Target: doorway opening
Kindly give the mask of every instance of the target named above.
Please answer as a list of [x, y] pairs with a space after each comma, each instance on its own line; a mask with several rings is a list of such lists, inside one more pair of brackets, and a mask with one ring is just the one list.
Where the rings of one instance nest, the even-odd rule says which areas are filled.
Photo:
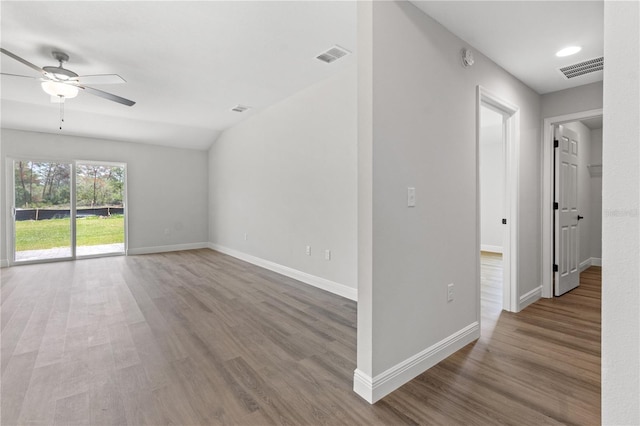
[[602, 182], [602, 109], [571, 114], [544, 119], [543, 174], [543, 198], [542, 273], [543, 283], [542, 296], [548, 298], [561, 295], [578, 286], [580, 282], [580, 273], [590, 266], [601, 266]]
[[[478, 313], [482, 308], [482, 296], [483, 290], [487, 298], [492, 292], [494, 297], [501, 295], [501, 309], [517, 313], [523, 305], [519, 298], [517, 282], [517, 228], [519, 111], [518, 107], [498, 97], [479, 85], [477, 95], [477, 139], [476, 151], [478, 160], [477, 169], [477, 222], [478, 232], [477, 239], [478, 255], [477, 259]], [[491, 277], [502, 277], [502, 283], [492, 290], [488, 288], [483, 289], [482, 282], [483, 267], [492, 269]]]
[[125, 164], [70, 161], [39, 161], [28, 159], [8, 160], [12, 175], [13, 189], [10, 193], [12, 197], [11, 264], [34, 263], [110, 255], [121, 255], [126, 253], [126, 168]]
[[480, 120], [479, 155], [480, 208], [481, 292], [481, 304], [484, 315], [498, 315], [503, 306], [503, 258], [504, 246], [505, 192], [505, 163], [504, 154], [506, 150], [505, 143], [505, 118], [503, 114], [488, 106], [481, 105]]

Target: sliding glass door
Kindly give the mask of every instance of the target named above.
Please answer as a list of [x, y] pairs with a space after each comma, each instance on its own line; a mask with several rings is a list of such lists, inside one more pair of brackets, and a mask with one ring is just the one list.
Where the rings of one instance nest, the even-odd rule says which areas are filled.
[[125, 169], [123, 165], [117, 165], [102, 163], [78, 163], [76, 165], [76, 256], [90, 256], [106, 254], [124, 253], [125, 249], [124, 190]]
[[14, 168], [14, 244], [15, 254], [13, 259], [17, 262], [72, 258], [72, 229], [70, 217], [71, 195], [71, 171], [72, 167], [70, 163], [24, 161], [14, 161]]
[[126, 168], [124, 164], [89, 162], [43, 162], [24, 160], [13, 160], [14, 177], [13, 242], [14, 251], [13, 262], [18, 263], [69, 259], [126, 253], [125, 205], [126, 193]]

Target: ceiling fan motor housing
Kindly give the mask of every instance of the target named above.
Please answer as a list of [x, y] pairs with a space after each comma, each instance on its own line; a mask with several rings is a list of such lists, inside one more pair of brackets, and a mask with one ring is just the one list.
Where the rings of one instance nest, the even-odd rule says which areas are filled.
[[63, 52], [57, 51], [52, 51], [51, 53], [53, 58], [59, 62], [59, 67], [47, 66], [43, 67], [43, 70], [47, 73], [51, 74], [56, 80], [60, 81], [64, 81], [77, 78], [78, 74], [64, 68], [63, 68], [62, 64], [69, 61], [69, 55]]
[[71, 79], [77, 78], [78, 74], [66, 69], [61, 67], [46, 66], [42, 68], [46, 73], [50, 74], [56, 79], [60, 81], [65, 81]]

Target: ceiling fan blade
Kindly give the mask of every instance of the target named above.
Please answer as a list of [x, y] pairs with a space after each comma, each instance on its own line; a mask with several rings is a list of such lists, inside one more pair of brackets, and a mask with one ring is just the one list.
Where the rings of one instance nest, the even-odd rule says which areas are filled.
[[77, 85], [77, 87], [97, 96], [128, 106], [134, 106], [135, 102], [110, 93], [106, 92], [90, 87], [81, 85]]
[[20, 62], [29, 67], [40, 73], [45, 74], [45, 71], [41, 68], [22, 58], [3, 48], [0, 48], [0, 52], [1, 52], [19, 62]]
[[32, 76], [28, 76], [15, 74], [7, 73], [0, 73], [0, 75], [6, 76], [19, 77], [32, 79], [36, 79], [40, 77]]
[[100, 75], [85, 75], [77, 77], [80, 84], [87, 84], [91, 85], [98, 84], [121, 84], [126, 82], [122, 77], [116, 74], [104, 74]]

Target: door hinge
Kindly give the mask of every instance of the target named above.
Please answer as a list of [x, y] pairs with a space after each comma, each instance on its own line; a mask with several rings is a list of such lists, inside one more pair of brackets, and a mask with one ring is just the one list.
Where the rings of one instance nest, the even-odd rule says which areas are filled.
[[559, 205], [558, 202], [554, 202], [553, 204], [553, 208], [554, 210], [558, 210], [559, 209]]
[[554, 141], [554, 148], [558, 148], [559, 146], [559, 142], [556, 138]]
[[558, 272], [559, 269], [557, 264], [554, 264], [553, 267], [553, 272]]
[[502, 224], [506, 224], [505, 225], [507, 224], [507, 219], [505, 218], [502, 219]]

